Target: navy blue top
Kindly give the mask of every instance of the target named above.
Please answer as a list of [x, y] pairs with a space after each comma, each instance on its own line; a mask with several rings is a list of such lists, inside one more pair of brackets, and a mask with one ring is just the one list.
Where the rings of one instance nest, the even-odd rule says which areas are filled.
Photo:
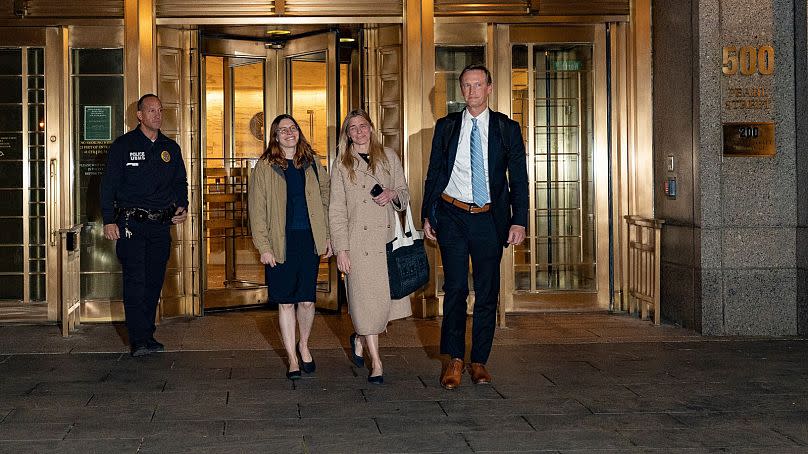
[[311, 230], [305, 194], [305, 172], [307, 165], [297, 170], [292, 160], [287, 159], [287, 167], [284, 171], [286, 182], [287, 195], [286, 218], [286, 230]]
[[188, 197], [187, 176], [179, 145], [158, 131], [158, 138], [153, 143], [138, 127], [133, 130], [117, 138], [110, 147], [107, 158], [107, 166], [101, 182], [101, 206], [104, 225], [115, 223], [114, 202], [120, 208], [141, 208], [151, 210], [160, 210], [168, 208], [173, 204], [188, 209]]

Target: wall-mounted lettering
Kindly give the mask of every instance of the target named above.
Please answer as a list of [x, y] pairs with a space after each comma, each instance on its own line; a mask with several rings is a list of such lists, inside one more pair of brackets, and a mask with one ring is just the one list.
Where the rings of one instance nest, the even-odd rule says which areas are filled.
[[732, 76], [738, 73], [742, 75], [752, 75], [757, 73], [763, 75], [770, 75], [774, 73], [775, 61], [774, 63], [775, 53], [774, 48], [770, 45], [764, 45], [759, 47], [751, 46], [743, 46], [739, 48], [736, 46], [723, 46], [723, 56], [722, 71], [724, 75]]

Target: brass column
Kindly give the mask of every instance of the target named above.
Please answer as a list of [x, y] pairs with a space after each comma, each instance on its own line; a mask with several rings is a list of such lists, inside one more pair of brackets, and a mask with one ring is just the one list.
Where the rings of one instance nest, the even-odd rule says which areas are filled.
[[124, 0], [124, 6], [125, 60], [124, 64], [125, 76], [125, 99], [128, 114], [126, 123], [129, 128], [134, 128], [137, 123], [134, 104], [144, 93], [157, 93], [157, 72], [156, 49], [155, 0]]
[[[404, 24], [405, 37], [404, 44], [404, 82], [403, 86], [404, 112], [404, 159], [406, 163], [406, 177], [410, 187], [412, 209], [415, 217], [420, 218], [421, 202], [423, 198], [423, 184], [427, 169], [435, 120], [432, 113], [435, 64], [434, 23], [433, 0], [423, 0], [419, 2], [406, 2]], [[438, 315], [438, 299], [436, 298], [435, 277], [437, 249], [433, 247], [427, 247], [427, 252], [431, 265], [430, 282], [422, 294], [416, 294], [413, 299], [413, 314], [418, 317], [432, 317]], [[420, 219], [416, 219], [416, 224], [420, 224]]]

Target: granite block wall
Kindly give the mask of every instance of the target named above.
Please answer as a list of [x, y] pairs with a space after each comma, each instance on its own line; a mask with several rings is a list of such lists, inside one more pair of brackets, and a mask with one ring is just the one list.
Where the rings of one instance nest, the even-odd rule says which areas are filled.
[[[794, 335], [808, 330], [806, 223], [808, 208], [806, 146], [808, 118], [806, 76], [806, 0], [700, 0], [684, 1], [662, 0], [654, 2], [654, 87], [655, 217], [666, 219], [663, 244], [663, 317], [712, 335]], [[724, 156], [722, 122], [775, 122], [776, 154], [765, 157]], [[776, 49], [774, 74], [723, 75], [723, 46], [772, 46]], [[739, 91], [760, 90], [770, 102], [763, 108], [737, 108], [727, 101]], [[664, 180], [676, 176], [680, 192], [674, 200], [660, 191]], [[673, 171], [667, 166], [672, 155], [677, 165]], [[679, 54], [661, 46], [673, 46]]]

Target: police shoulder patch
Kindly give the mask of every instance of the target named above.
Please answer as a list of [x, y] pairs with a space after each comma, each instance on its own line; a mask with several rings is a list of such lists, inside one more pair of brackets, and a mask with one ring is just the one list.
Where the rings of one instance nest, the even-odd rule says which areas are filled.
[[167, 163], [170, 162], [171, 158], [171, 156], [169, 152], [165, 150], [163, 152], [162, 150], [161, 156], [162, 160]]

